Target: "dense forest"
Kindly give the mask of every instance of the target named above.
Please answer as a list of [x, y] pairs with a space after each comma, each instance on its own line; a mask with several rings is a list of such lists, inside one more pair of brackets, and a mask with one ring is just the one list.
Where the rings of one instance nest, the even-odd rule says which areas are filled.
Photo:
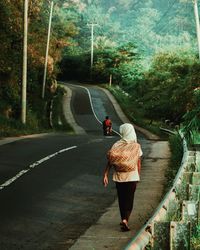
[[[128, 98], [137, 111], [151, 120], [169, 120], [176, 124], [182, 123], [185, 127], [185, 131], [199, 131], [200, 124], [199, 120], [200, 84], [198, 51], [193, 1], [189, 0], [81, 0], [54, 0], [54, 5], [51, 32], [50, 47], [48, 59], [47, 79], [45, 100], [41, 100], [42, 85], [50, 8], [51, 0], [29, 0], [28, 29], [28, 77], [27, 94], [28, 106], [27, 110], [28, 123], [38, 127], [45, 124], [41, 119], [47, 111], [49, 101], [55, 94], [56, 80], [70, 80], [89, 81], [93, 83], [108, 83], [122, 93], [128, 94]], [[16, 120], [20, 120], [22, 73], [23, 32], [23, 22], [24, 0], [2, 0], [0, 4], [0, 56], [0, 118], [6, 122]], [[94, 55], [91, 68], [91, 34], [93, 26], [93, 43]]]

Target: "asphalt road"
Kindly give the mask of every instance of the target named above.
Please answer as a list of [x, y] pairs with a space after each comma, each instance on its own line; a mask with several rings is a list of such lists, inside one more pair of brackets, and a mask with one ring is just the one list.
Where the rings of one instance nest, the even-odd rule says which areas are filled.
[[[87, 135], [80, 135], [54, 134], [39, 136], [35, 138], [29, 138], [7, 144], [0, 147], [0, 250], [16, 250], [20, 249], [33, 250], [58, 250], [69, 249], [79, 237], [88, 228], [99, 219], [99, 218], [114, 201], [116, 198], [116, 194], [114, 184], [111, 184], [106, 190], [102, 185], [102, 173], [106, 163], [106, 151], [119, 137], [116, 135], [110, 138], [104, 138], [100, 124], [96, 119], [90, 104], [87, 91], [79, 87], [70, 87], [73, 91], [71, 107], [76, 123], [86, 131]], [[114, 123], [114, 127], [117, 129], [121, 122], [107, 96], [101, 91], [91, 87], [90, 92], [95, 113], [100, 120], [103, 120], [104, 116], [109, 114]], [[139, 139], [144, 146], [142, 151], [149, 151], [148, 146], [145, 146], [145, 140], [139, 135]]]

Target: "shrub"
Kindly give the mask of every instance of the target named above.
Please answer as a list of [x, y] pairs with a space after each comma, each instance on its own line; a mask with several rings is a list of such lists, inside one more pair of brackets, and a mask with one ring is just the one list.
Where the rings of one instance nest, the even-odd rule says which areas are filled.
[[170, 161], [166, 175], [167, 180], [166, 181], [165, 189], [168, 189], [172, 187], [173, 183], [174, 180], [179, 168], [180, 168], [181, 163], [183, 155], [183, 148], [182, 141], [181, 137], [177, 134], [176, 135], [172, 135], [169, 137], [170, 149], [172, 153], [171, 156]]

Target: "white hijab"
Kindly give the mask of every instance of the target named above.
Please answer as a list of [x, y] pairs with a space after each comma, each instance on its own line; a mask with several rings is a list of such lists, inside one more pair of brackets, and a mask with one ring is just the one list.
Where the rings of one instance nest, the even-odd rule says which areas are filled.
[[137, 142], [137, 137], [135, 131], [135, 130], [132, 124], [128, 123], [124, 123], [126, 124], [121, 125], [119, 129], [121, 135], [121, 139], [122, 139], [128, 142], [131, 141]]

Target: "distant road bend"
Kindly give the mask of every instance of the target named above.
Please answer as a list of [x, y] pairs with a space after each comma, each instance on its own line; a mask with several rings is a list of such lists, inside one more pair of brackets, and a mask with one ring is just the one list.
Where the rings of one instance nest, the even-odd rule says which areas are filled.
[[[102, 133], [101, 125], [96, 118], [102, 121], [106, 114], [110, 116], [117, 131], [122, 122], [105, 92], [96, 87], [87, 86], [87, 89], [74, 85], [67, 85], [72, 91], [71, 108], [75, 121], [86, 133], [81, 135], [52, 134], [30, 137], [7, 144], [1, 145], [0, 151], [0, 250], [9, 250], [23, 249], [28, 250], [41, 250], [92, 249], [122, 249], [146, 220], [158, 204], [162, 188], [164, 171], [168, 157], [161, 150], [161, 146], [166, 144], [166, 142], [146, 140], [140, 133], [138, 136], [144, 152], [142, 179], [137, 191], [132, 231], [124, 235], [118, 229], [119, 216], [116, 201], [116, 194], [114, 185], [112, 181], [106, 190], [102, 185], [102, 172], [106, 163], [106, 150], [120, 137], [116, 135], [110, 138], [105, 138]], [[105, 224], [101, 228], [100, 218], [108, 216], [110, 218], [115, 215], [110, 225]], [[98, 230], [94, 237], [87, 234], [94, 226]], [[105, 234], [106, 227], [108, 231], [107, 238]], [[88, 90], [91, 97], [89, 99]], [[116, 247], [116, 237], [118, 242]], [[148, 201], [151, 196], [151, 202]]]

